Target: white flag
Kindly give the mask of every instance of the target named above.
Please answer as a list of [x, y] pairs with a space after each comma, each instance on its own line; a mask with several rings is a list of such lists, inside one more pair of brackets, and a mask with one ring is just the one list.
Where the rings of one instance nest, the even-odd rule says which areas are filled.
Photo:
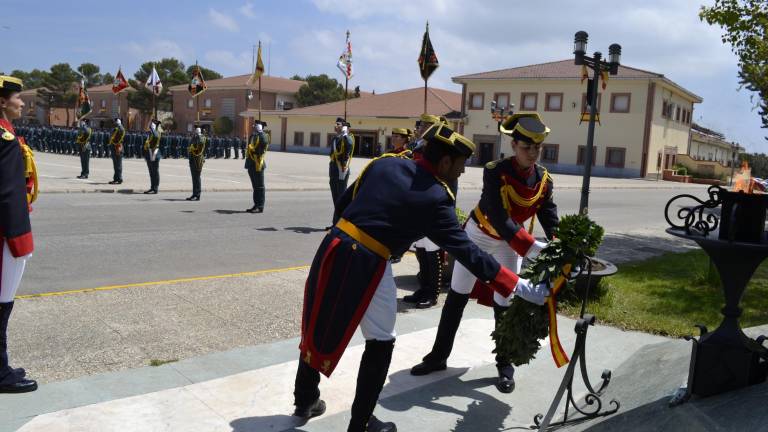
[[158, 74], [154, 66], [153, 65], [152, 71], [145, 85], [151, 91], [156, 95], [160, 94], [162, 90], [162, 83]]
[[345, 49], [339, 58], [337, 66], [340, 69], [347, 79], [351, 79], [353, 74], [352, 50], [351, 46], [350, 37], [350, 33], [351, 32], [347, 31], [346, 36], [346, 47]]

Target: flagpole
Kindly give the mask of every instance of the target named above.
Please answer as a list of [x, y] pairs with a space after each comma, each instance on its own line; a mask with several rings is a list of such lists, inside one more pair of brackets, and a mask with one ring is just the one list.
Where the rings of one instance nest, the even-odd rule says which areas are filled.
[[424, 81], [424, 114], [426, 114], [428, 113], [427, 109], [427, 105], [428, 85], [428, 81], [426, 78]]
[[344, 119], [346, 122], [347, 118], [347, 108], [348, 88], [348, 83], [349, 79], [345, 73], [345, 84], [344, 103]]
[[[258, 120], [261, 121], [262, 101], [262, 74], [264, 73], [260, 73], [258, 77]], [[259, 53], [261, 53], [261, 41], [259, 41]]]

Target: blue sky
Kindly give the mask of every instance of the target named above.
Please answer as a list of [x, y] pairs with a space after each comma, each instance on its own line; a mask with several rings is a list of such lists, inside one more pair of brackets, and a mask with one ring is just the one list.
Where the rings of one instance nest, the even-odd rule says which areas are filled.
[[460, 91], [451, 81], [452, 76], [571, 58], [573, 33], [583, 29], [590, 34], [589, 52], [606, 49], [613, 42], [623, 45], [623, 64], [665, 74], [667, 77], [704, 98], [704, 102], [695, 106], [694, 121], [719, 131], [753, 151], [766, 152], [768, 130], [762, 129], [748, 91], [738, 89], [736, 58], [720, 39], [720, 30], [699, 21], [697, 14], [702, 1], [676, 0], [553, 1], [541, 0], [535, 2], [439, 0], [303, 0], [152, 1], [140, 0], [110, 2], [86, 0], [75, 2], [22, 0], [4, 0], [4, 18], [0, 30], [3, 49], [0, 71], [46, 69], [56, 62], [69, 62], [73, 67], [87, 61], [100, 65], [103, 72], [115, 73], [119, 65], [130, 76], [142, 62], [173, 56], [190, 65], [196, 61], [225, 75], [250, 73], [252, 45], [262, 40], [272, 76], [284, 76], [326, 73], [341, 80], [335, 63], [344, 45], [345, 30], [351, 30], [355, 75], [349, 85], [382, 92], [421, 86], [422, 82], [415, 64], [426, 19], [430, 19], [430, 33], [441, 64], [429, 82], [433, 86]]

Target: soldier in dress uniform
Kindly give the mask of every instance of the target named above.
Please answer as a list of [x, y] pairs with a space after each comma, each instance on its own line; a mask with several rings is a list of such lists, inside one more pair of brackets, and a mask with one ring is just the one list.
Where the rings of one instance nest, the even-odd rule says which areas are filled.
[[187, 150], [188, 157], [193, 186], [192, 195], [185, 199], [189, 201], [199, 201], [201, 193], [201, 176], [203, 165], [205, 161], [204, 151], [208, 143], [208, 138], [204, 134], [201, 126], [196, 124], [195, 127], [195, 132], [191, 140], [191, 142]]
[[144, 157], [148, 167], [150, 178], [150, 189], [144, 192], [144, 194], [157, 194], [160, 180], [159, 173], [159, 162], [162, 158], [162, 154], [160, 151], [160, 141], [162, 137], [162, 129], [160, 121], [153, 119], [150, 124], [150, 128], [149, 135], [145, 141], [143, 149]]
[[93, 132], [89, 124], [89, 119], [80, 119], [80, 127], [76, 139], [76, 143], [79, 147], [81, 166], [81, 174], [76, 178], [83, 179], [87, 179], [89, 175], [89, 163], [91, 151], [91, 140]]
[[122, 176], [122, 161], [124, 149], [122, 148], [126, 133], [120, 118], [115, 118], [115, 126], [111, 134], [109, 143], [111, 150], [114, 172], [113, 180], [108, 184], [122, 184], [123, 181]]
[[[557, 207], [553, 200], [553, 183], [546, 168], [536, 163], [542, 143], [550, 131], [535, 112], [520, 112], [507, 117], [500, 126], [501, 132], [512, 137], [514, 156], [488, 163], [484, 170], [482, 195], [465, 226], [467, 236], [482, 249], [515, 273], [519, 272], [524, 257], [533, 258], [546, 246], [545, 242], [538, 241], [531, 235], [534, 218], [539, 218], [547, 238], [551, 238], [558, 223]], [[443, 308], [435, 342], [431, 352], [424, 357], [422, 362], [412, 368], [411, 375], [423, 375], [445, 369], [462, 315], [471, 293], [482, 304], [493, 307], [495, 320], [498, 325], [503, 313], [508, 309], [510, 299], [494, 294], [482, 281], [477, 279], [461, 262], [454, 266], [450, 290]], [[514, 368], [508, 359], [496, 355], [498, 377], [496, 386], [499, 391], [510, 394], [514, 389]], [[532, 222], [527, 231], [522, 225], [530, 218]]]
[[357, 385], [348, 432], [396, 432], [395, 424], [376, 419], [372, 414], [387, 375], [395, 342], [396, 291], [389, 258], [403, 254], [415, 240], [426, 235], [435, 240], [504, 298], [509, 298], [513, 293], [541, 305], [549, 291], [545, 284], [534, 285], [521, 279], [471, 242], [456, 220], [454, 195], [446, 183], [455, 181], [464, 170], [464, 163], [476, 148], [472, 142], [443, 125], [437, 125], [424, 134], [428, 141], [423, 158], [417, 161], [400, 155], [388, 154], [369, 163], [352, 186], [338, 200], [334, 217], [335, 224], [322, 242], [315, 256], [305, 288], [299, 363], [295, 384], [295, 415], [306, 419], [322, 414], [326, 407], [319, 394], [320, 374], [331, 375], [359, 324], [366, 341], [357, 378]]
[[16, 137], [12, 121], [21, 117], [24, 107], [24, 103], [19, 95], [22, 90], [22, 83], [20, 79], [8, 76], [0, 76], [0, 393], [22, 393], [37, 390], [37, 382], [27, 378], [23, 368], [13, 368], [9, 365], [7, 332], [9, 320], [14, 304], [14, 298], [22, 277], [27, 259], [31, 256], [34, 248], [29, 214], [30, 206], [36, 195], [36, 172], [31, 152], [21, 139]]
[[354, 138], [351, 133], [350, 128], [350, 124], [344, 119], [340, 117], [336, 119], [335, 128], [336, 136], [332, 139], [329, 166], [329, 183], [334, 204], [346, 190], [350, 173], [350, 164], [354, 148]]
[[254, 126], [254, 131], [251, 135], [245, 154], [245, 166], [250, 178], [253, 190], [253, 206], [246, 211], [250, 213], [262, 213], [265, 205], [265, 187], [264, 172], [266, 168], [265, 158], [269, 145], [269, 137], [265, 130], [267, 123], [256, 119]]
[[399, 154], [404, 153], [409, 153], [407, 145], [413, 138], [413, 132], [411, 129], [403, 128], [393, 128], [391, 136], [392, 149], [389, 153]]
[[[418, 279], [420, 288], [412, 294], [404, 296], [403, 302], [415, 304], [417, 308], [428, 308], [437, 304], [437, 300], [440, 290], [447, 285], [447, 275], [444, 274], [446, 257], [445, 251], [441, 250], [438, 245], [427, 238], [421, 238], [413, 245], [419, 266]], [[437, 124], [447, 125], [447, 121], [435, 115], [423, 114], [417, 123], [413, 141], [407, 146], [415, 158], [420, 158], [425, 149], [426, 141], [421, 139], [426, 130]], [[455, 195], [457, 192], [457, 182], [449, 185]]]

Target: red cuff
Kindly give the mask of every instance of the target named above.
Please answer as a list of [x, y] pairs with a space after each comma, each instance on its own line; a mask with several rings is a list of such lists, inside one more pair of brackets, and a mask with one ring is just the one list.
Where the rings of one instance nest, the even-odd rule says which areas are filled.
[[506, 298], [512, 294], [519, 279], [519, 276], [504, 266], [500, 266], [499, 271], [494, 279], [488, 284], [491, 288], [502, 296]]
[[534, 237], [529, 234], [524, 228], [520, 228], [512, 239], [508, 243], [516, 253], [520, 256], [525, 256], [535, 241]]
[[34, 251], [32, 232], [29, 232], [13, 238], [7, 238], [5, 239], [8, 244], [9, 249], [12, 255], [17, 258], [31, 254]]

